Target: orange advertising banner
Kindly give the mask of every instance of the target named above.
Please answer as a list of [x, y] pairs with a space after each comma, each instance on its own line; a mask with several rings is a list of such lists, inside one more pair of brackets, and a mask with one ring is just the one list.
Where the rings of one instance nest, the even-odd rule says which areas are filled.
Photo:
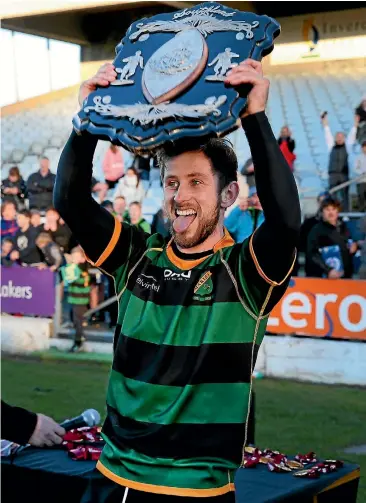
[[366, 281], [360, 280], [333, 280], [295, 277], [291, 279], [290, 284], [284, 296], [270, 314], [267, 330], [272, 333], [304, 335], [331, 338], [366, 340]]

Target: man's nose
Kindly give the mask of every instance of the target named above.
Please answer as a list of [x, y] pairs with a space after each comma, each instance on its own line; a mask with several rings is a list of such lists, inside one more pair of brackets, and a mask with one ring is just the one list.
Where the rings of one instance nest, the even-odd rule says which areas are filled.
[[181, 183], [175, 193], [174, 198], [175, 202], [179, 204], [189, 199], [189, 192], [186, 187], [183, 186]]

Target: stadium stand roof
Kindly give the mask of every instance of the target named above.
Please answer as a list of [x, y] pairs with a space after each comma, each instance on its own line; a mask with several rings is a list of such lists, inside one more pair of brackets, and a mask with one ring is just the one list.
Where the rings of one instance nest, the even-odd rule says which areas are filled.
[[[202, 2], [196, 1], [184, 1], [162, 0], [154, 1], [114, 0], [14, 0], [10, 2], [0, 2], [0, 19], [2, 19], [2, 28], [82, 44], [103, 43], [118, 22], [119, 33], [123, 34], [123, 29], [140, 17], [153, 15], [159, 12], [168, 11], [189, 7]], [[289, 16], [299, 14], [323, 12], [356, 8], [360, 7], [360, 2], [333, 2], [330, 7], [329, 2], [279, 2], [257, 1], [225, 1], [220, 3], [245, 11], [251, 11], [276, 17]]]

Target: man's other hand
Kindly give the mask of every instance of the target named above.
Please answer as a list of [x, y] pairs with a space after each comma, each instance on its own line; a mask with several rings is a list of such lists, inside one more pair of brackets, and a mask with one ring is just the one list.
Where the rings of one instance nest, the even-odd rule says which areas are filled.
[[86, 98], [99, 87], [106, 87], [112, 82], [116, 80], [117, 74], [114, 66], [110, 63], [106, 63], [101, 66], [96, 75], [89, 79], [83, 82], [80, 87], [78, 99], [81, 107]]
[[54, 445], [61, 444], [62, 438], [66, 433], [65, 429], [58, 424], [51, 418], [42, 414], [37, 414], [37, 422], [36, 427], [30, 439], [29, 440], [29, 444], [38, 447], [42, 447], [46, 446], [51, 447]]
[[239, 95], [240, 93], [240, 86], [251, 84], [252, 87], [247, 96], [247, 106], [242, 117], [264, 111], [268, 100], [269, 88], [270, 83], [268, 79], [263, 76], [262, 64], [259, 62], [252, 59], [246, 59], [227, 73], [225, 84], [238, 88]]

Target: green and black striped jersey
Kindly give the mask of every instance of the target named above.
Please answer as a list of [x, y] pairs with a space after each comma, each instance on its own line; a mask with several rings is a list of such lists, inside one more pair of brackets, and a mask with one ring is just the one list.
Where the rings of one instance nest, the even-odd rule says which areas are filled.
[[99, 471], [119, 484], [147, 492], [186, 496], [218, 496], [234, 489], [233, 476], [241, 462], [250, 402], [251, 376], [259, 347], [265, 332], [268, 314], [265, 309], [271, 296], [281, 298], [287, 286], [286, 279], [280, 284], [268, 280], [257, 262], [250, 239], [237, 246], [227, 232], [210, 253], [182, 257], [174, 245], [158, 235], [148, 236], [124, 223], [121, 237], [118, 223], [110, 244], [96, 265], [103, 266], [102, 262], [112, 253], [119, 239], [123, 239], [128, 253], [127, 259], [113, 274], [119, 299], [119, 314], [114, 343], [114, 357], [107, 395], [108, 415], [102, 431], [106, 444], [98, 464]]

